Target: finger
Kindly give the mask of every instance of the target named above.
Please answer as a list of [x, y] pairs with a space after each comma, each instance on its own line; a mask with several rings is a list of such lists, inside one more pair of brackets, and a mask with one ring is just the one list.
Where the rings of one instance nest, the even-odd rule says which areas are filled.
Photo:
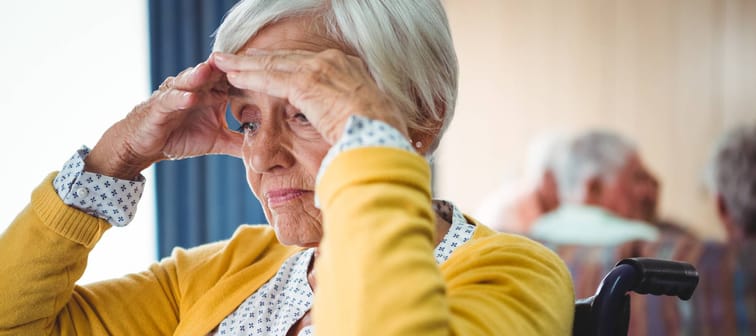
[[163, 91], [169, 89], [172, 85], [172, 84], [175, 79], [175, 77], [171, 76], [169, 76], [160, 84], [157, 90], [159, 91]]
[[158, 112], [171, 112], [188, 108], [196, 102], [195, 95], [191, 92], [174, 89], [170, 89], [161, 93], [156, 97], [154, 106]]
[[195, 67], [187, 69], [178, 74], [173, 82], [172, 87], [181, 90], [195, 90], [200, 88], [202, 81], [203, 77], [208, 75], [204, 73], [208, 69], [203, 69], [202, 64]]
[[214, 88], [223, 87], [227, 88], [228, 84], [226, 78], [226, 73], [221, 70], [216, 66], [207, 62], [201, 64], [202, 67], [207, 67], [209, 71], [206, 83], [207, 83]]
[[247, 48], [241, 53], [244, 55], [289, 55], [312, 56], [318, 53], [315, 52], [298, 49], [281, 49], [271, 50], [255, 48]]
[[201, 63], [194, 68], [190, 68], [180, 73], [172, 83], [172, 87], [180, 90], [191, 91], [214, 87], [216, 83], [222, 80], [224, 73], [219, 69], [207, 63]]
[[219, 136], [217, 141], [212, 151], [213, 154], [222, 154], [231, 156], [239, 158], [242, 158], [242, 148], [244, 136], [237, 132], [231, 131], [230, 129], [226, 128]]
[[238, 55], [222, 53], [215, 53], [213, 56], [216, 66], [225, 72], [240, 71], [258, 71], [262, 70], [279, 71], [297, 71], [302, 65], [304, 61], [312, 57], [311, 54], [298, 53], [290, 51], [274, 53], [272, 52], [257, 53], [245, 55]]
[[194, 67], [187, 67], [176, 75], [176, 77], [179, 77], [186, 74], [194, 69]]
[[289, 72], [273, 71], [245, 71], [243, 72], [231, 72], [227, 73], [228, 80], [231, 85], [239, 89], [246, 90], [250, 90], [266, 94], [280, 98], [289, 98], [294, 89], [291, 84], [293, 81], [293, 73]]

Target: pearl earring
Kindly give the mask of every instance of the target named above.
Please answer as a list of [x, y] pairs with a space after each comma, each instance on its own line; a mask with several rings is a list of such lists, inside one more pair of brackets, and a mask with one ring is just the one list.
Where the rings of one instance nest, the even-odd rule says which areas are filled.
[[417, 141], [416, 143], [415, 141], [415, 147], [419, 149], [420, 148], [422, 147], [422, 143], [421, 141]]

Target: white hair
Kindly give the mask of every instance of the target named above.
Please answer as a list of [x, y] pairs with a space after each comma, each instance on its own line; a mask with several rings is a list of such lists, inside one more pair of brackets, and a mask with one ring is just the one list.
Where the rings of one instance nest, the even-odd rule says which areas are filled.
[[553, 173], [557, 162], [557, 155], [560, 151], [564, 135], [553, 132], [551, 133], [542, 133], [538, 135], [529, 142], [526, 155], [524, 169], [524, 178], [527, 184], [532, 184], [537, 183], [542, 180], [545, 173], [549, 172]]
[[629, 157], [636, 152], [636, 147], [632, 142], [614, 133], [603, 130], [592, 130], [574, 136], [567, 140], [556, 155], [554, 174], [557, 181], [560, 198], [567, 202], [579, 202], [587, 192], [586, 187], [589, 180], [597, 178], [607, 182], [615, 178], [617, 172], [626, 164]]
[[242, 0], [230, 10], [217, 31], [213, 51], [235, 53], [264, 27], [286, 18], [308, 15], [315, 15], [323, 20], [327, 30], [326, 37], [342, 44], [361, 58], [380, 88], [407, 114], [409, 128], [424, 133], [438, 133], [428, 152], [434, 151], [453, 117], [457, 91], [458, 74], [457, 61], [445, 12], [440, 0]]
[[713, 192], [720, 194], [726, 204], [728, 213], [738, 225], [742, 226], [747, 235], [756, 237], [756, 124], [733, 128], [720, 139], [710, 160], [708, 169], [709, 185]]

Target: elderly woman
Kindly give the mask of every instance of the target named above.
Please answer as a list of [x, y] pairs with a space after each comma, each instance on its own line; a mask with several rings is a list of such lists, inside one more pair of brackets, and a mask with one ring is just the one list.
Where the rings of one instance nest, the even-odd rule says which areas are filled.
[[[574, 299], [568, 271], [556, 256], [539, 245], [518, 236], [499, 234], [465, 216], [449, 202], [431, 200], [429, 165], [423, 157], [432, 154], [452, 117], [456, 92], [456, 62], [444, 11], [439, 1], [335, 1], [320, 0], [280, 1], [246, 0], [232, 9], [218, 30], [215, 51], [207, 61], [166, 80], [151, 97], [110, 128], [92, 150], [81, 149], [59, 173], [51, 174], [32, 194], [32, 202], [1, 237], [0, 332], [16, 334], [184, 334], [363, 335], [473, 335], [530, 334], [553, 335], [569, 333]], [[209, 154], [227, 154], [243, 158], [249, 185], [262, 203], [271, 226], [241, 226], [230, 240], [187, 250], [180, 249], [145, 272], [85, 286], [74, 285], [85, 268], [88, 253], [108, 227], [128, 222], [107, 205], [118, 192], [140, 193], [141, 170], [157, 161]], [[113, 189], [89, 204], [86, 195], [99, 194], [86, 184], [104, 178]], [[239, 132], [228, 130], [224, 114], [227, 103], [242, 126]]]

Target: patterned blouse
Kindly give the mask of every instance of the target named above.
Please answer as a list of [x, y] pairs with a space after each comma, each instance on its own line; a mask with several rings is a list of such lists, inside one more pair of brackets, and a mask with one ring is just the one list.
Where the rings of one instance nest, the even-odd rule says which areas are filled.
[[[315, 249], [311, 248], [302, 251], [287, 259], [279, 269], [276, 275], [249, 297], [232, 313], [225, 318], [211, 335], [276, 335], [285, 336], [288, 332], [312, 307], [314, 295], [308, 281], [307, 274]], [[456, 248], [469, 240], [475, 228], [474, 225], [468, 223], [460, 211], [449, 202], [436, 200], [434, 204], [434, 209], [438, 215], [451, 223], [451, 227], [442, 240], [436, 247], [434, 253], [437, 264], [441, 264], [446, 261]], [[307, 326], [300, 331], [298, 336], [314, 335], [314, 326]]]

